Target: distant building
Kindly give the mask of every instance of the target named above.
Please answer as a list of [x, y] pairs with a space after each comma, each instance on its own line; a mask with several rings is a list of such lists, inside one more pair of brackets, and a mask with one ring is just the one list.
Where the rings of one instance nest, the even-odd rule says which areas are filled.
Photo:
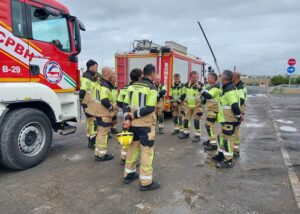
[[270, 76], [262, 75], [253, 75], [249, 76], [245, 75], [242, 75], [241, 78], [245, 84], [251, 86], [249, 85], [254, 86], [269, 86], [271, 78]]

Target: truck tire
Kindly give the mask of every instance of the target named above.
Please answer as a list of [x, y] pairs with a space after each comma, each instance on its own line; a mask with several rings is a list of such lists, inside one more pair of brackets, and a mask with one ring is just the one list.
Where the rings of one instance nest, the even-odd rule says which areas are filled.
[[23, 108], [14, 110], [8, 114], [0, 128], [0, 164], [8, 168], [19, 170], [27, 169], [34, 166], [38, 164], [44, 160], [50, 147], [52, 141], [53, 133], [51, 123], [46, 115], [41, 111], [36, 109], [30, 108]]

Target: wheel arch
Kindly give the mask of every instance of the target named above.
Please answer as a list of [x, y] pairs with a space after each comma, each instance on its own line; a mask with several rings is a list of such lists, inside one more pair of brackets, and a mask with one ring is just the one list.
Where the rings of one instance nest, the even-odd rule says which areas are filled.
[[58, 130], [56, 116], [55, 118], [55, 114], [53, 110], [49, 104], [41, 100], [31, 100], [29, 101], [23, 101], [10, 103], [6, 106], [9, 110], [8, 112], [16, 109], [27, 108], [37, 109], [43, 112], [48, 118], [51, 123], [53, 130], [56, 131]]

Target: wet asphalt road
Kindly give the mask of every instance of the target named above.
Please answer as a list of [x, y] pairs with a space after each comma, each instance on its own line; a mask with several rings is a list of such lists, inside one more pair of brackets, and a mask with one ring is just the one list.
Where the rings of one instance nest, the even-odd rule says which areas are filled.
[[[41, 164], [29, 170], [15, 172], [0, 167], [0, 213], [166, 213], [299, 213], [289, 176], [288, 169], [282, 155], [282, 146], [287, 152], [291, 162], [290, 168], [295, 172], [298, 179], [300, 175], [300, 96], [265, 95], [263, 88], [249, 88], [250, 94], [246, 119], [241, 129], [242, 141], [241, 157], [235, 163], [234, 168], [227, 170], [220, 170], [215, 168], [213, 163], [209, 161], [200, 144], [193, 144], [191, 140], [182, 141], [171, 135], [172, 123], [170, 119], [166, 120], [165, 134], [157, 136], [154, 169], [155, 178], [163, 185], [160, 190], [149, 192], [138, 192], [138, 181], [128, 185], [122, 184], [123, 167], [119, 163], [119, 146], [116, 142], [115, 136], [110, 142], [110, 150], [117, 156], [113, 161], [101, 163], [93, 161], [93, 152], [86, 148], [86, 141], [82, 122], [76, 134], [65, 137], [56, 135], [53, 144], [46, 160]], [[278, 132], [281, 137], [283, 141], [278, 140]], [[203, 128], [204, 140], [206, 135]]]

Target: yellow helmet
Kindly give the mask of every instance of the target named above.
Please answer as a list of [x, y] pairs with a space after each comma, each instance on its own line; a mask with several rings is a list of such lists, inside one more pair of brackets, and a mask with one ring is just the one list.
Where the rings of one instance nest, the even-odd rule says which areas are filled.
[[117, 134], [117, 138], [118, 142], [119, 143], [123, 146], [126, 147], [130, 147], [128, 146], [132, 143], [133, 139], [133, 133], [131, 132], [125, 131], [120, 132], [122, 133]]

